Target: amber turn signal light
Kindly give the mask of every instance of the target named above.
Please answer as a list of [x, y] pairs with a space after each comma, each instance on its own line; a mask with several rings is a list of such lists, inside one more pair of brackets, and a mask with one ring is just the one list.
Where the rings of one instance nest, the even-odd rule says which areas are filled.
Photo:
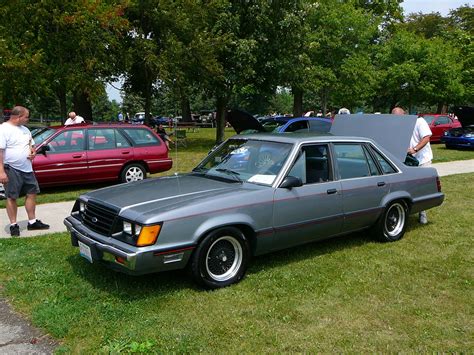
[[156, 241], [161, 229], [161, 225], [155, 225], [151, 226], [143, 226], [138, 237], [136, 246], [148, 246], [154, 244]]

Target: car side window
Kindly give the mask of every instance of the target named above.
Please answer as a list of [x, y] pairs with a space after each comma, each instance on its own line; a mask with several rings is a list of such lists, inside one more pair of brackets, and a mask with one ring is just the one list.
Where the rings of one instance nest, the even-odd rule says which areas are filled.
[[387, 161], [385, 157], [384, 157], [376, 150], [371, 147], [370, 149], [373, 154], [381, 167], [384, 174], [392, 174], [397, 172], [397, 170]]
[[116, 145], [117, 148], [126, 148], [131, 146], [131, 144], [129, 142], [123, 135], [120, 131], [115, 129], [114, 132], [115, 133]]
[[49, 151], [52, 153], [65, 153], [83, 151], [84, 149], [84, 129], [79, 129], [77, 130], [67, 130], [62, 132], [55, 137], [48, 143]]
[[116, 144], [115, 131], [113, 128], [101, 128], [97, 129], [88, 129], [88, 136], [89, 150], [95, 150], [112, 149], [116, 148]]
[[361, 144], [335, 144], [334, 147], [336, 158], [336, 162], [340, 178], [343, 179], [366, 177], [371, 176], [368, 162], [362, 146]]
[[147, 129], [141, 128], [124, 128], [123, 130], [129, 138], [133, 141], [134, 145], [140, 146], [153, 145], [161, 145], [161, 141]]
[[450, 123], [450, 119], [449, 118], [445, 116], [440, 116], [442, 117], [437, 117], [439, 118], [435, 121], [435, 125], [445, 124], [449, 124]]
[[378, 175], [380, 175], [380, 173], [377, 167], [377, 165], [373, 158], [369, 152], [367, 147], [364, 147], [364, 151], [366, 155], [367, 160], [369, 165], [370, 174], [373, 176]]
[[310, 184], [324, 182], [331, 180], [327, 145], [306, 145], [308, 146], [303, 146], [295, 163], [289, 173], [289, 175], [300, 178], [304, 184]]

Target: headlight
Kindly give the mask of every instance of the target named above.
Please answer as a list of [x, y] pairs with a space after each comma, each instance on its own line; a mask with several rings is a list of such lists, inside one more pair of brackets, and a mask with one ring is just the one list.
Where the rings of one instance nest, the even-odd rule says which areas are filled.
[[449, 134], [448, 131], [444, 131], [443, 135], [446, 136], [450, 135]]
[[133, 235], [133, 231], [132, 224], [129, 222], [124, 221], [123, 224], [123, 232], [128, 234]]
[[466, 139], [467, 138], [471, 138], [474, 137], [474, 134], [470, 133], [469, 133], [465, 134]]
[[84, 213], [85, 211], [85, 203], [84, 201], [80, 201], [79, 204], [79, 209], [81, 213]]

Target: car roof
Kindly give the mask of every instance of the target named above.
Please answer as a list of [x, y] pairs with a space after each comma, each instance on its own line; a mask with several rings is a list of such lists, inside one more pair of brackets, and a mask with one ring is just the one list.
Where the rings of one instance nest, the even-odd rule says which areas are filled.
[[323, 134], [314, 133], [306, 132], [298, 132], [296, 133], [259, 133], [245, 134], [235, 135], [230, 138], [239, 139], [246, 139], [264, 141], [269, 141], [281, 143], [302, 144], [302, 143], [317, 142], [325, 143], [330, 142], [346, 141], [369, 142], [376, 143], [369, 138], [364, 137], [348, 136], [336, 136], [329, 133]]
[[45, 127], [43, 128], [47, 128], [57, 130], [63, 129], [80, 128], [145, 128], [143, 127], [149, 128], [151, 128], [145, 125], [139, 125], [128, 123], [82, 123], [78, 124], [70, 125], [64, 126], [66, 125], [60, 125]]

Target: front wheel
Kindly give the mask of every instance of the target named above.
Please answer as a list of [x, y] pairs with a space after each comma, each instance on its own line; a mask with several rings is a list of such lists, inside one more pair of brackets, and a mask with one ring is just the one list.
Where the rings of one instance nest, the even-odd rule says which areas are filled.
[[224, 227], [211, 232], [204, 238], [195, 251], [192, 257], [191, 264], [191, 273], [196, 282], [207, 288], [214, 289], [224, 287], [240, 281], [244, 276], [246, 272], [250, 254], [248, 242], [243, 233], [238, 229], [234, 227]]
[[140, 164], [130, 164], [124, 168], [120, 176], [120, 181], [126, 183], [130, 182], [143, 180], [146, 176], [146, 171], [144, 167]]
[[407, 224], [408, 208], [404, 201], [394, 201], [388, 205], [384, 213], [374, 227], [374, 231], [378, 239], [385, 242], [391, 242], [400, 240], [403, 236], [405, 232]]

